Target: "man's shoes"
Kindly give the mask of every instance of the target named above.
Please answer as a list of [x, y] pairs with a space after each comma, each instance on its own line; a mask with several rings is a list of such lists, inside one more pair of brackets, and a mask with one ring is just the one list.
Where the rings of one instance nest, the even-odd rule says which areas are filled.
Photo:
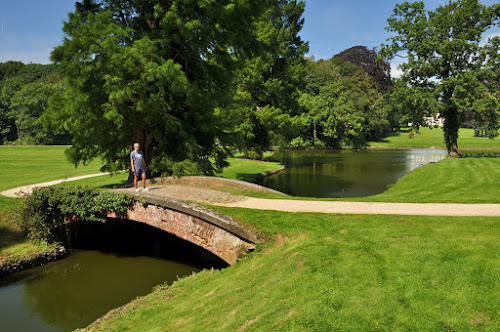
[[143, 192], [148, 192], [151, 190], [149, 188], [145, 187], [143, 190]]
[[139, 193], [137, 192], [140, 192], [140, 190], [141, 189], [137, 188], [136, 187], [135, 192]]

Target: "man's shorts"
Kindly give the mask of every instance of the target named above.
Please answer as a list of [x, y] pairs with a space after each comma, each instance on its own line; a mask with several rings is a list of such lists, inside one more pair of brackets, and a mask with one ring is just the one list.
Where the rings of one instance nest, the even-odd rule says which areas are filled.
[[137, 176], [141, 176], [142, 174], [146, 174], [146, 172], [144, 168], [138, 168], [140, 169], [135, 168], [135, 169], [134, 175]]

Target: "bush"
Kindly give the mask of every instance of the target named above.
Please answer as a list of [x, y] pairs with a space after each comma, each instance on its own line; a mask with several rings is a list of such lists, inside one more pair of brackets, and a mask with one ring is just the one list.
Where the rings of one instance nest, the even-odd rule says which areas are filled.
[[134, 203], [133, 195], [116, 194], [109, 192], [103, 192], [91, 187], [85, 186], [59, 186], [57, 187], [47, 187], [35, 188], [30, 196], [27, 197], [23, 211], [23, 225], [28, 234], [29, 238], [35, 240], [42, 240], [50, 242], [56, 242], [65, 240], [62, 229], [65, 224], [74, 218], [84, 221], [98, 221], [105, 222], [108, 210], [123, 215]]

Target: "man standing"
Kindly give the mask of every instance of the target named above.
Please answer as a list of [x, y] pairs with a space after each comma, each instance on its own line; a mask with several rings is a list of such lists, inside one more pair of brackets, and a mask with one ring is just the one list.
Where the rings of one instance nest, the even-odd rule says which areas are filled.
[[133, 147], [134, 149], [130, 155], [132, 172], [134, 173], [134, 185], [136, 189], [136, 192], [140, 192], [137, 184], [139, 176], [142, 176], [143, 191], [150, 191], [146, 186], [146, 173], [147, 167], [146, 163], [144, 159], [144, 155], [142, 151], [140, 151], [140, 143], [134, 143]]

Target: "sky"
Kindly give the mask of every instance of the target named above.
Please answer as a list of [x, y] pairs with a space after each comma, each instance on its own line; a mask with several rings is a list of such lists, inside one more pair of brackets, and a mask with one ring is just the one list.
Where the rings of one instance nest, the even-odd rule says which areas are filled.
[[[326, 59], [352, 46], [363, 45], [371, 48], [379, 46], [389, 37], [389, 33], [385, 31], [387, 20], [396, 4], [403, 0], [306, 0], [306, 9], [304, 14], [305, 22], [301, 35], [302, 39], [309, 42], [310, 48], [309, 56]], [[25, 63], [48, 63], [51, 50], [62, 42], [63, 38], [62, 26], [69, 12], [73, 11], [75, 0], [0, 0], [0, 62], [11, 60], [21, 61]], [[449, 0], [425, 0], [426, 6], [431, 9], [444, 4]], [[392, 74], [396, 77], [400, 75], [397, 59], [393, 64]], [[487, 35], [500, 34], [500, 27], [488, 31]], [[483, 4], [490, 5], [495, 3], [499, 0], [482, 0]]]

